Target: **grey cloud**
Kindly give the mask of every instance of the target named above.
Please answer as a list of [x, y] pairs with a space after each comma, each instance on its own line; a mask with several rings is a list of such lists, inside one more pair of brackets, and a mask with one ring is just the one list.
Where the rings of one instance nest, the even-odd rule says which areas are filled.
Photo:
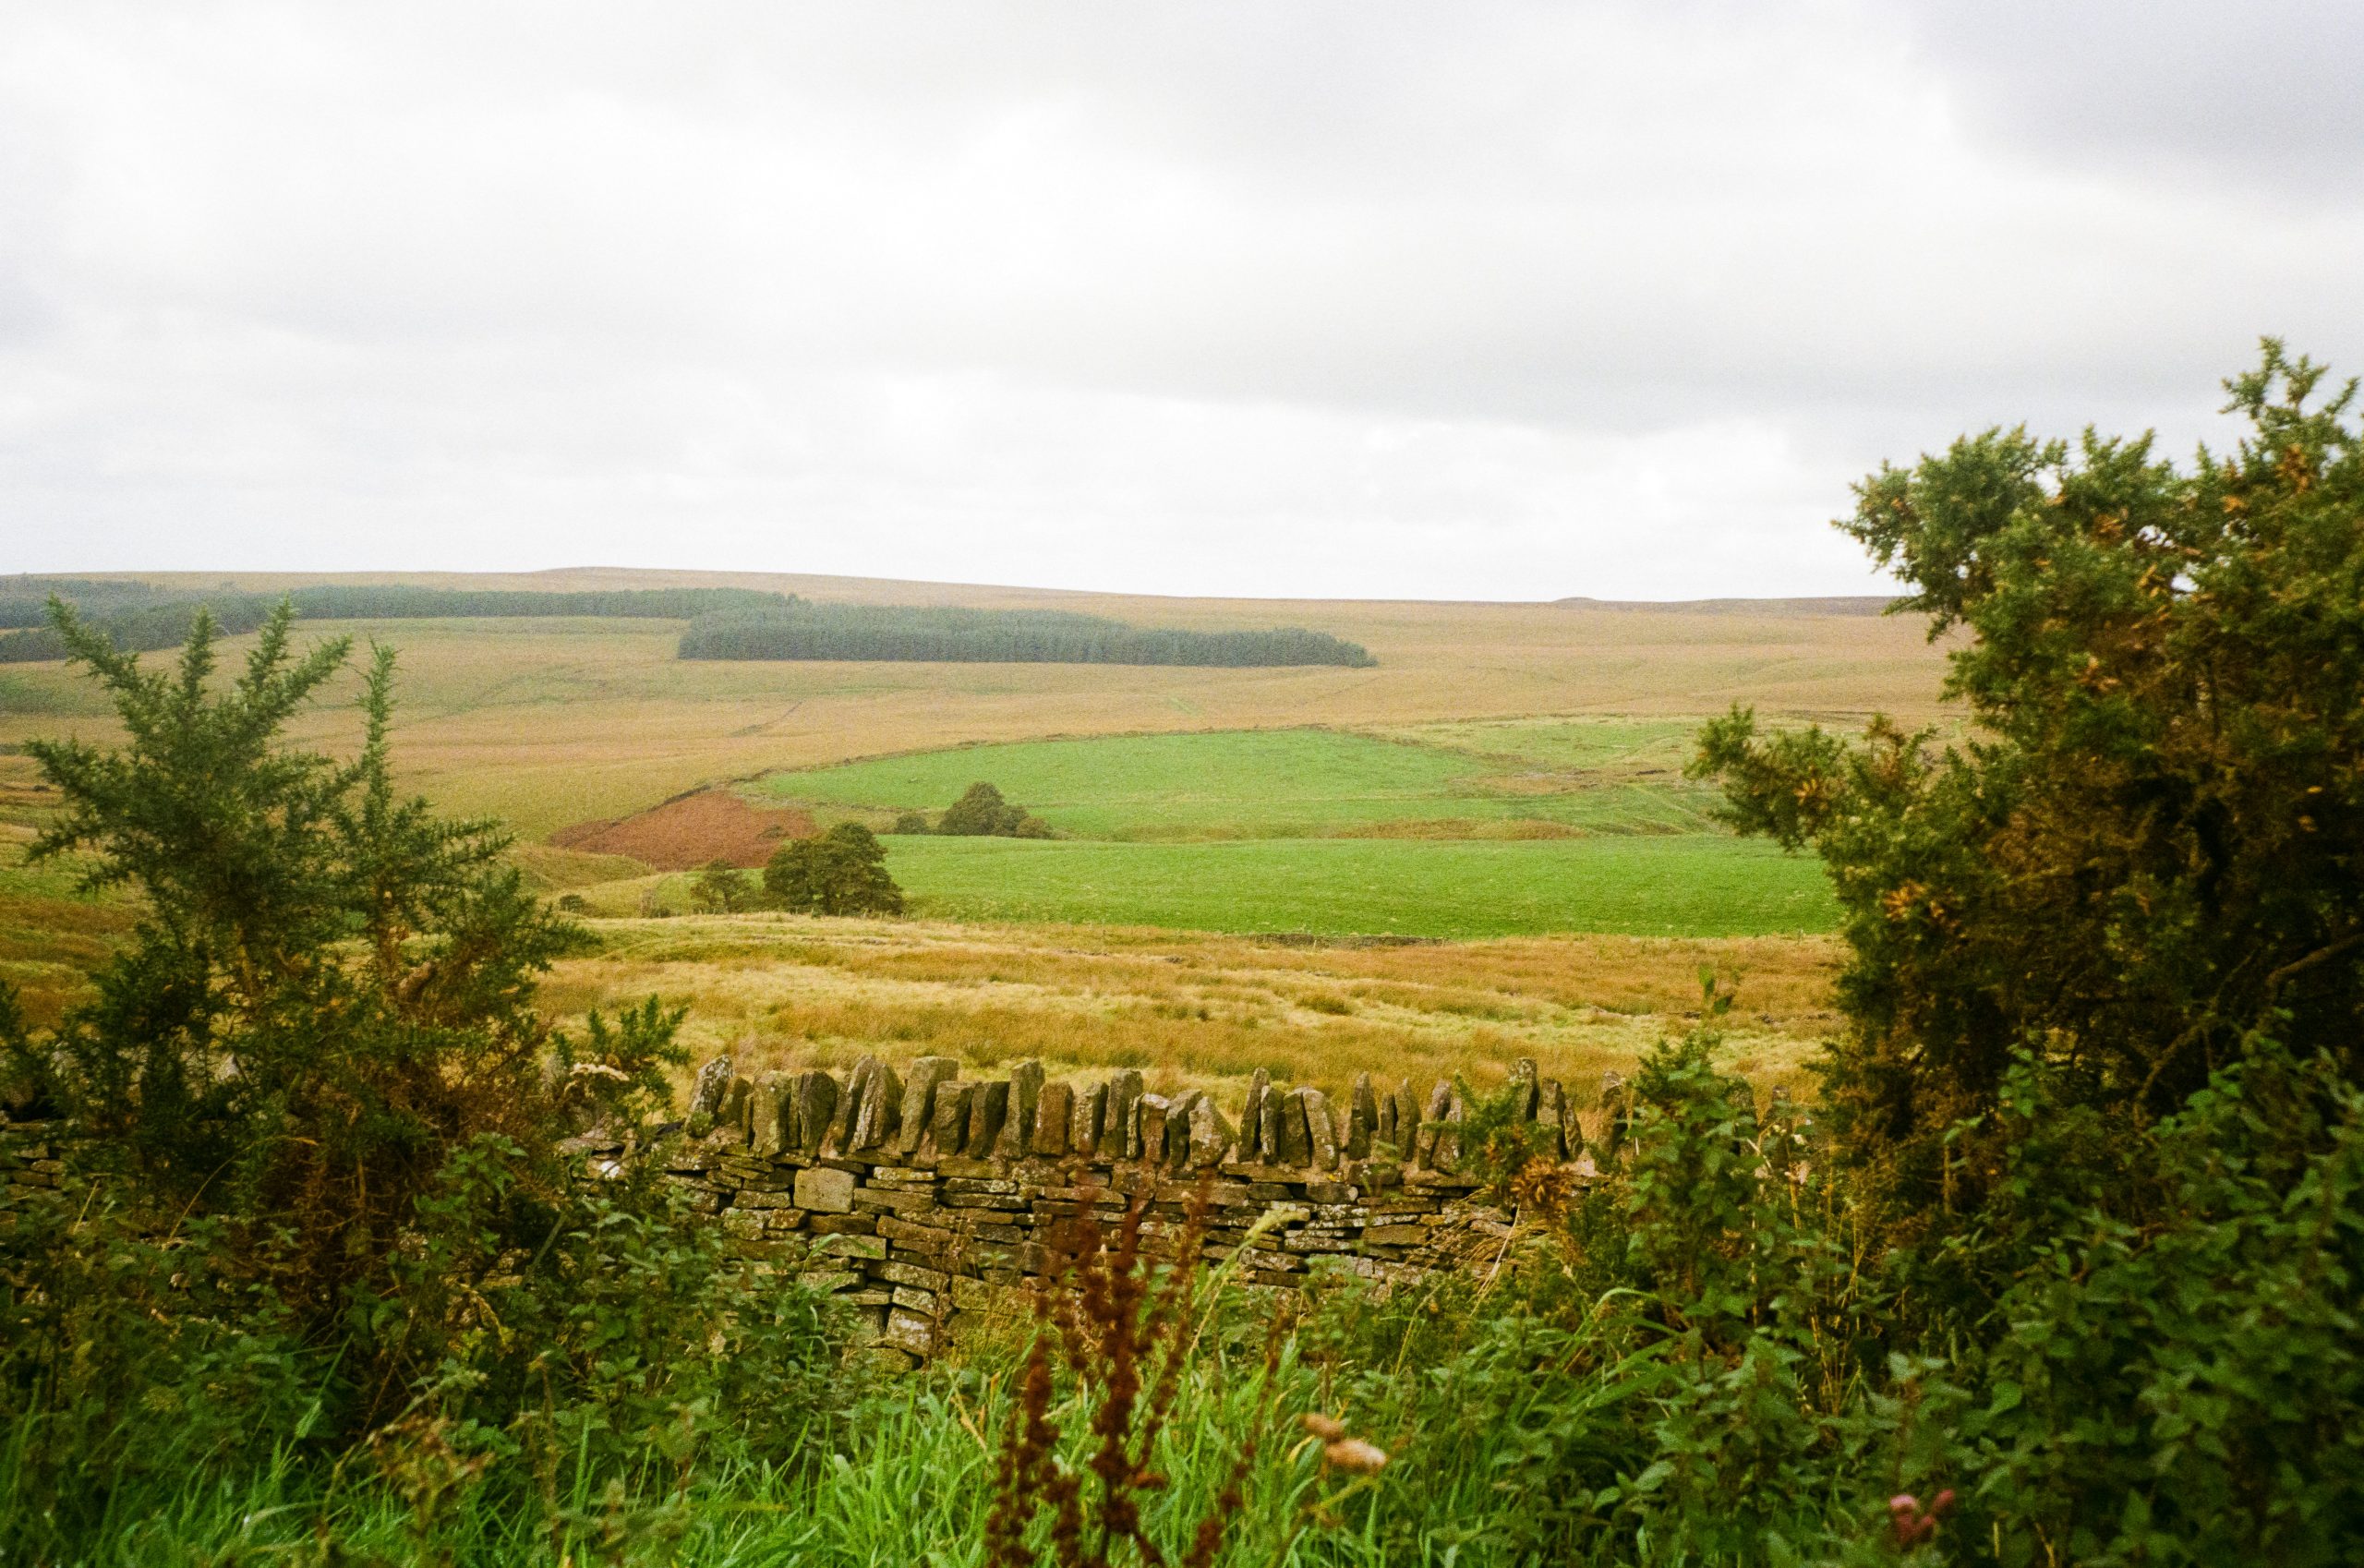
[[2056, 0], [1911, 0], [1908, 24], [1934, 61], [1957, 78], [1965, 114], [1981, 133], [2044, 156], [2086, 156], [2130, 177], [2167, 184], [2214, 183], [2316, 206], [2332, 191], [2345, 200], [2364, 188], [2364, 94], [2358, 90], [2358, 61], [2364, 59], [2364, 7], [2334, 0], [2153, 0], [2141, 5], [2073, 4]]
[[[2059, 104], [2061, 59], [2111, 46], [2174, 87], [2208, 64], [2152, 42], [2144, 5], [2092, 37], [2031, 12], [1989, 36], [1943, 6], [1487, 4], [1108, 6], [81, 7], [0, 18], [0, 488], [17, 565], [161, 564], [160, 551], [250, 564], [538, 564], [576, 558], [987, 576], [1202, 591], [1540, 593], [1847, 588], [1864, 569], [1821, 525], [1863, 469], [1991, 422], [2158, 424], [2178, 443], [2210, 430], [2213, 384], [2268, 330], [2345, 363], [2364, 357], [2350, 298], [2364, 245], [2364, 198], [2329, 179], [2292, 194], [2174, 176], [2201, 152], [2233, 169], [2264, 139], [2162, 120], [2170, 88], [2105, 86], [2129, 104], [2098, 139]], [[2223, 92], [2256, 96], [2246, 59], [2227, 60]]]

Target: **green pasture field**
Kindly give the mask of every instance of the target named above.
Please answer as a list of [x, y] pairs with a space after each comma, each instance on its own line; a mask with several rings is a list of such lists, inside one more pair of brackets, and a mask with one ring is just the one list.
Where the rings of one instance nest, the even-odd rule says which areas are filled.
[[1724, 936], [1827, 932], [1835, 912], [1817, 864], [1729, 837], [1708, 815], [1714, 793], [1680, 777], [1695, 720], [1603, 718], [1402, 725], [1379, 733], [1307, 728], [1055, 740], [941, 750], [767, 777], [754, 793], [831, 812], [941, 811], [974, 781], [987, 781], [1053, 825], [1056, 842], [889, 835], [889, 868], [921, 913], [944, 919], [1152, 925], [1244, 934], [1279, 932], [1466, 938], [1558, 933]]
[[1239, 934], [1304, 932], [1326, 935], [1388, 935], [1458, 939], [1571, 932], [1713, 937], [1825, 933], [1836, 927], [1836, 909], [1817, 859], [1788, 855], [1760, 841], [1702, 834], [1675, 837], [1613, 836], [1528, 842], [1332, 838], [1162, 844], [897, 837], [887, 838], [889, 870], [912, 899], [913, 913], [943, 919], [1166, 926]]
[[1500, 837], [1488, 828], [1522, 823], [1584, 833], [1695, 833], [1710, 830], [1709, 793], [1680, 778], [1693, 727], [1686, 721], [1601, 720], [1407, 727], [1386, 736], [1314, 729], [1118, 736], [958, 748], [769, 777], [763, 794], [825, 806], [938, 812], [982, 779], [1072, 838], [1130, 842], [1360, 836], [1389, 829], [1404, 837]]

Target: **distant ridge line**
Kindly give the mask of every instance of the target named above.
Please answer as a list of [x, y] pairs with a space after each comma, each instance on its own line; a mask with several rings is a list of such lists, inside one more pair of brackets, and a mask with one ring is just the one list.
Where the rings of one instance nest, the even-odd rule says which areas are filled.
[[382, 571], [323, 572], [281, 571], [32, 573], [0, 575], [0, 588], [67, 577], [98, 582], [143, 582], [161, 588], [269, 593], [300, 585], [416, 585], [531, 591], [609, 591], [658, 585], [673, 586], [742, 586], [827, 600], [1010, 607], [1040, 604], [1181, 602], [1215, 606], [1360, 605], [1426, 605], [1503, 609], [1559, 609], [1643, 613], [1877, 616], [1896, 601], [1892, 595], [1701, 598], [1682, 600], [1616, 600], [1575, 595], [1547, 600], [1365, 597], [1309, 598], [1286, 596], [1163, 595], [1134, 591], [1061, 588], [823, 574], [703, 569], [574, 566], [521, 572]]
[[1841, 615], [1882, 615], [1900, 600], [1898, 596], [1866, 595], [1756, 598], [1732, 597], [1664, 601], [1621, 601], [1573, 596], [1548, 601], [1557, 607], [1598, 610], [1665, 613], [1736, 613]]

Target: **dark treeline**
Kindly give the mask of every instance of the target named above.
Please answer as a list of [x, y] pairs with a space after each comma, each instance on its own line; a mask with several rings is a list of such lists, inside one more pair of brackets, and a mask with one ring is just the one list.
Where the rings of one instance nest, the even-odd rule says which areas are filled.
[[1362, 645], [1299, 628], [1219, 632], [1140, 627], [1074, 612], [826, 604], [793, 599], [756, 613], [738, 609], [698, 617], [682, 636], [680, 657], [699, 659], [1078, 663], [1246, 668], [1321, 665], [1367, 668], [1377, 662]]
[[153, 585], [19, 578], [0, 585], [0, 625], [27, 628], [0, 636], [0, 663], [63, 658], [66, 645], [43, 621], [49, 595], [66, 599], [129, 652], [179, 646], [199, 605], [209, 609], [224, 633], [236, 634], [257, 630], [283, 596], [303, 617], [316, 619], [508, 618], [573, 616], [687, 620], [716, 612], [784, 609], [791, 601], [778, 594], [741, 588], [681, 588], [569, 592], [458, 589], [400, 585], [303, 586], [280, 594], [225, 591], [208, 594], [161, 588]]
[[103, 617], [191, 599], [199, 596], [188, 589], [172, 589], [142, 581], [91, 579], [21, 574], [0, 578], [0, 629], [45, 626], [47, 599], [54, 595], [72, 603], [86, 615]]

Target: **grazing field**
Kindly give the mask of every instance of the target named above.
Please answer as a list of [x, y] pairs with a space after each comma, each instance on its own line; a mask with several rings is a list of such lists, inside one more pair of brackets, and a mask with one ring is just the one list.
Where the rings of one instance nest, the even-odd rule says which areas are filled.
[[[1333, 838], [1138, 844], [993, 838], [887, 838], [887, 865], [918, 916], [938, 919], [1136, 924], [1238, 934], [1409, 936], [1447, 939], [1578, 932], [1651, 935], [1813, 935], [1835, 929], [1835, 908], [1819, 862], [1754, 840], [1703, 834], [1676, 837], [1620, 836], [1530, 842]], [[689, 876], [678, 874], [572, 885], [597, 914], [639, 913], [645, 894], [677, 913], [692, 907]]]
[[1120, 841], [1332, 837], [1550, 837], [1556, 832], [1699, 832], [1711, 826], [1705, 810], [1713, 794], [1679, 777], [1693, 726], [1686, 722], [1601, 719], [1538, 725], [1456, 725], [1446, 730], [1402, 726], [1390, 736], [1308, 729], [1066, 740], [954, 749], [769, 777], [763, 789], [772, 798], [876, 811], [941, 811], [974, 780], [989, 781], [1067, 836]]
[[1759, 841], [1698, 834], [1678, 838], [1616, 837], [1531, 842], [1298, 839], [1200, 844], [1100, 844], [979, 838], [890, 839], [889, 869], [925, 914], [945, 918], [1139, 923], [1236, 933], [1285, 932], [1465, 938], [1559, 932], [1712, 936], [1815, 933], [1833, 929], [1836, 912], [1818, 860], [1789, 856]]
[[923, 913], [942, 918], [1151, 924], [1236, 933], [1292, 931], [1467, 938], [1562, 931], [1722, 936], [1829, 930], [1835, 911], [1817, 863], [1724, 834], [1707, 814], [1713, 793], [1680, 777], [1693, 726], [1687, 720], [1601, 718], [1397, 727], [1385, 735], [1309, 729], [1059, 740], [944, 750], [767, 777], [754, 794], [826, 815], [846, 812], [883, 829], [899, 811], [940, 812], [973, 781], [987, 780], [1059, 831], [1062, 841], [893, 836], [888, 868]]

